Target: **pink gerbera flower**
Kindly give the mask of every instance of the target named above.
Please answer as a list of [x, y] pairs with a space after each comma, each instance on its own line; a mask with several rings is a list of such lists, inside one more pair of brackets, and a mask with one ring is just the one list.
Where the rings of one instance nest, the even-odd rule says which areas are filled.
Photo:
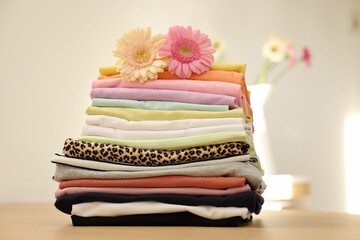
[[159, 56], [170, 57], [170, 61], [168, 69], [170, 73], [174, 73], [181, 78], [189, 78], [192, 73], [200, 74], [205, 72], [209, 70], [211, 65], [214, 61], [213, 55], [211, 54], [215, 52], [211, 45], [211, 42], [207, 35], [202, 33], [198, 30], [193, 30], [190, 26], [186, 27], [180, 26], [174, 26], [169, 28], [166, 42], [159, 49]]
[[310, 67], [311, 65], [311, 55], [310, 50], [306, 47], [304, 47], [303, 50], [303, 55], [302, 57], [306, 65], [306, 66]]

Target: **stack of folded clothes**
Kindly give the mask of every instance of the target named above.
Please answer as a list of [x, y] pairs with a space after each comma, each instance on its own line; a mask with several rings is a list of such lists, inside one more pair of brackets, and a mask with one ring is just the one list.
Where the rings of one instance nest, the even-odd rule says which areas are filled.
[[[250, 221], [253, 213], [258, 214], [264, 201], [261, 195], [265, 188], [262, 178], [263, 172], [252, 143], [252, 114], [244, 76], [245, 65], [239, 64], [221, 64], [209, 63], [206, 71], [194, 73], [185, 77], [176, 70], [172, 71], [171, 57], [167, 56], [171, 64], [159, 72], [149, 74], [148, 80], [141, 71], [134, 81], [129, 74], [129, 68], [122, 70], [120, 66], [100, 68], [100, 77], [92, 83], [91, 97], [93, 101], [86, 111], [87, 117], [81, 136], [76, 139], [66, 139], [62, 155], [56, 153], [52, 160], [56, 165], [54, 179], [59, 182], [59, 187], [55, 194], [56, 198], [55, 206], [64, 213], [71, 214], [73, 226], [126, 225], [182, 225], [205, 226], [235, 226]], [[190, 32], [189, 28], [182, 28]], [[135, 81], [140, 78], [144, 81]]]

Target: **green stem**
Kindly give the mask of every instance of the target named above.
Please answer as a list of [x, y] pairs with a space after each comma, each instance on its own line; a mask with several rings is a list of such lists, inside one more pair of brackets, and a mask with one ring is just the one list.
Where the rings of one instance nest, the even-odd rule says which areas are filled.
[[278, 63], [274, 63], [269, 61], [268, 59], [264, 59], [262, 65], [261, 69], [256, 78], [257, 79], [256, 83], [258, 84], [262, 84], [267, 82], [269, 77], [269, 73], [278, 65]]
[[288, 65], [281, 70], [276, 77], [277, 78], [274, 78], [272, 82], [276, 85], [287, 73], [301, 63], [305, 62], [304, 61], [304, 60], [301, 56], [297, 61], [295, 65], [291, 67], [291, 66]]
[[272, 82], [276, 85], [292, 68], [291, 68], [288, 66], [287, 66], [281, 70], [273, 80]]
[[260, 84], [265, 82], [266, 80], [266, 74], [265, 70], [267, 67], [268, 63], [269, 62], [265, 59], [264, 58], [262, 64], [261, 69], [257, 75], [256, 80], [256, 84]]

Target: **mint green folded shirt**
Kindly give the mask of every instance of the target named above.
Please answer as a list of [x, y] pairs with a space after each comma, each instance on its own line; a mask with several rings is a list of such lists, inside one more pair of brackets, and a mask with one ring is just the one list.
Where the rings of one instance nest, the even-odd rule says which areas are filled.
[[244, 118], [244, 113], [242, 108], [238, 108], [228, 111], [223, 112], [205, 111], [178, 110], [173, 111], [167, 110], [147, 110], [130, 108], [110, 107], [99, 107], [89, 106], [86, 111], [86, 114], [91, 115], [103, 115], [116, 117], [128, 120], [136, 121], [159, 120], [168, 120], [191, 119], [218, 118], [237, 118], [235, 117]]
[[138, 100], [118, 99], [94, 98], [92, 101], [92, 106], [101, 107], [120, 107], [140, 109], [161, 110], [186, 110], [209, 111], [229, 111], [229, 105], [209, 105], [205, 104], [185, 103], [181, 102], [159, 101], [142, 101]]

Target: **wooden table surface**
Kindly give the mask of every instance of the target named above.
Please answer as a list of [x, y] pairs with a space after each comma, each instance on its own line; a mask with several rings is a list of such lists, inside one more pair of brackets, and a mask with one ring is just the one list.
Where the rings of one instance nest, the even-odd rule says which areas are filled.
[[40, 203], [8, 204], [2, 203], [0, 206], [0, 240], [10, 240], [14, 239], [23, 240], [39, 240], [44, 239], [48, 240], [59, 239], [63, 240], [76, 239], [92, 240], [131, 239], [137, 240], [148, 239], [161, 240], [159, 239], [175, 240], [179, 239], [183, 240], [202, 239], [206, 240], [219, 239], [277, 239], [295, 240], [328, 239], [340, 240], [349, 239], [360, 240], [360, 215], [353, 215], [342, 213], [319, 212], [288, 210], [276, 212], [264, 211], [259, 215], [255, 215], [252, 222], [244, 226], [233, 228], [207, 227], [112, 227], [72, 227], [70, 217], [60, 212], [50, 203]]

